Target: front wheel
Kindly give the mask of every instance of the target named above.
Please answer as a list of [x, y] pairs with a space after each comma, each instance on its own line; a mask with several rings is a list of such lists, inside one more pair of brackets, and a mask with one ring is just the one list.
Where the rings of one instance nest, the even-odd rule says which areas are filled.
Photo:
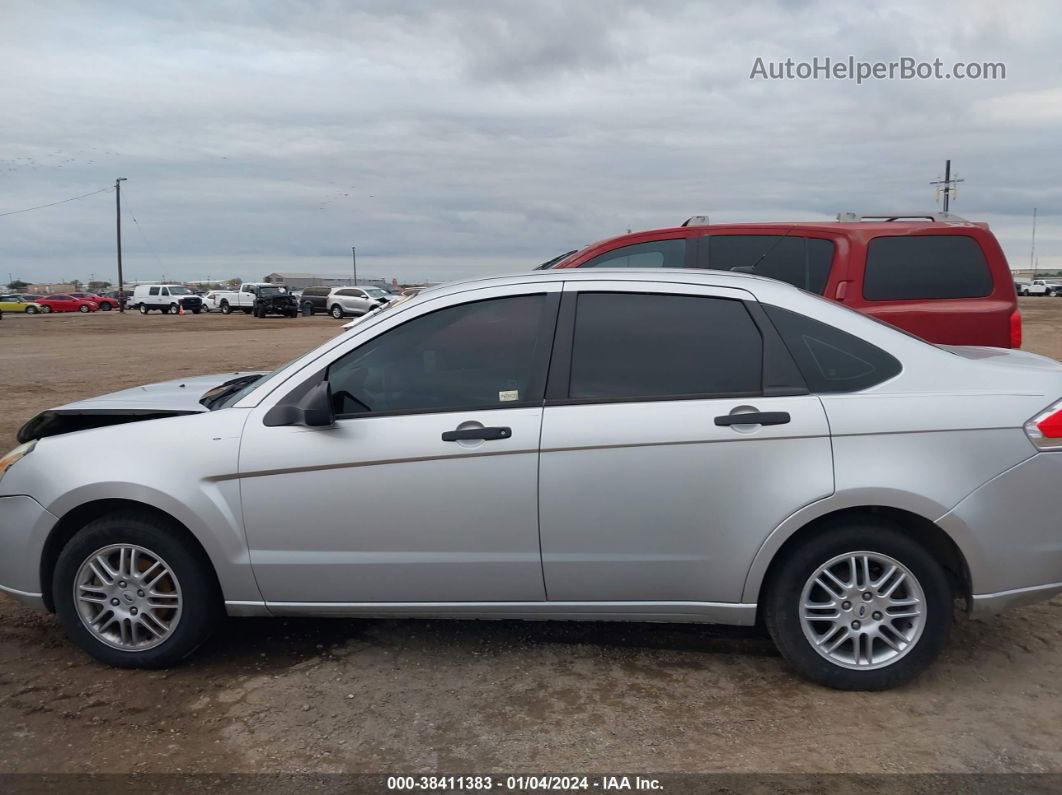
[[121, 512], [103, 516], [78, 531], [61, 551], [53, 580], [53, 597], [59, 619], [70, 638], [96, 659], [120, 667], [157, 668], [176, 664], [188, 656], [209, 637], [222, 611], [216, 580], [205, 556], [172, 525], [149, 514]]
[[812, 537], [784, 555], [768, 584], [765, 605], [766, 625], [780, 652], [797, 672], [817, 684], [844, 690], [885, 690], [911, 680], [936, 658], [946, 642], [952, 622], [952, 591], [946, 573], [933, 556], [894, 525], [868, 520], [843, 523]]
[[42, 313], [50, 313], [52, 312], [52, 308], [48, 305], [44, 305], [42, 308]]
[[344, 314], [342, 307], [337, 304], [332, 306], [330, 312], [331, 316], [336, 319], [342, 319]]

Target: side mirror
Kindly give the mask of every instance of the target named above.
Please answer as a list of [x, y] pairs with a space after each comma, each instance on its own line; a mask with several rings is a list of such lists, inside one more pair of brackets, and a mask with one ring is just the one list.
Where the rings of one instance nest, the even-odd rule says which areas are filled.
[[297, 425], [304, 425], [310, 427], [322, 427], [334, 425], [335, 419], [330, 385], [327, 380], [323, 380], [314, 386], [295, 403], [281, 403], [269, 411], [264, 418], [264, 424], [271, 427]]

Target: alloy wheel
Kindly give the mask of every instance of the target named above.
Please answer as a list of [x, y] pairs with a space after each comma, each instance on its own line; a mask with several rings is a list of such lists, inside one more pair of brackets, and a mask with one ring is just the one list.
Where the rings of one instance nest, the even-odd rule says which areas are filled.
[[114, 544], [97, 550], [87, 557], [79, 568], [74, 581], [74, 603], [82, 624], [97, 639], [107, 645], [123, 651], [143, 651], [155, 647], [167, 640], [176, 628], [181, 618], [183, 602], [181, 588], [173, 569], [158, 555], [143, 547], [131, 544]]
[[855, 551], [836, 556], [815, 570], [805, 583], [800, 599], [800, 620], [803, 633], [815, 651], [835, 665], [854, 670], [873, 670], [893, 664], [910, 652], [921, 637], [926, 622], [926, 602], [923, 589], [911, 570], [890, 556], [870, 551]]

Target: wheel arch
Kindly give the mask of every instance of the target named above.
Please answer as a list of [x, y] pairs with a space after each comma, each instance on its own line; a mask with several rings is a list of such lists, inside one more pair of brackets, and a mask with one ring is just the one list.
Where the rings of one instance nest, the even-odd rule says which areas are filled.
[[924, 548], [941, 564], [947, 574], [955, 593], [966, 601], [968, 607], [972, 600], [972, 578], [966, 557], [957, 543], [941, 526], [923, 515], [907, 509], [884, 505], [868, 504], [841, 508], [816, 516], [794, 528], [768, 552], [766, 542], [755, 560], [746, 583], [743, 601], [762, 605], [765, 590], [769, 585], [778, 565], [792, 549], [814, 536], [847, 521], [869, 518], [888, 522]]
[[174, 516], [155, 506], [134, 500], [121, 498], [97, 499], [77, 506], [63, 515], [48, 534], [41, 553], [39, 574], [44, 604], [49, 611], [54, 612], [55, 608], [52, 596], [54, 571], [61, 551], [75, 534], [89, 523], [103, 516], [120, 511], [128, 511], [147, 514], [168, 524], [186, 540], [208, 567], [220, 600], [222, 592], [217, 572], [209, 554], [195, 534]]

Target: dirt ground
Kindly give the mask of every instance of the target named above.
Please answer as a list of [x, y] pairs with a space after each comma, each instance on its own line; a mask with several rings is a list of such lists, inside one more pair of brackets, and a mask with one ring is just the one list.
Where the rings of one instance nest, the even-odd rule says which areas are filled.
[[[1062, 766], [1062, 599], [983, 621], [960, 620], [942, 657], [928, 673], [907, 687], [881, 694], [838, 693], [807, 684], [788, 671], [764, 634], [751, 629], [645, 624], [232, 619], [193, 663], [165, 672], [119, 671], [96, 664], [65, 640], [55, 620], [0, 596], [0, 772], [369, 772], [378, 773], [518, 771], [565, 772], [1061, 772]], [[186, 374], [271, 367], [338, 333], [331, 318], [258, 320], [243, 316], [4, 316], [0, 324], [0, 448], [12, 447], [17, 426], [37, 411], [69, 400]], [[1027, 349], [1062, 358], [1062, 299], [1022, 299]]]

